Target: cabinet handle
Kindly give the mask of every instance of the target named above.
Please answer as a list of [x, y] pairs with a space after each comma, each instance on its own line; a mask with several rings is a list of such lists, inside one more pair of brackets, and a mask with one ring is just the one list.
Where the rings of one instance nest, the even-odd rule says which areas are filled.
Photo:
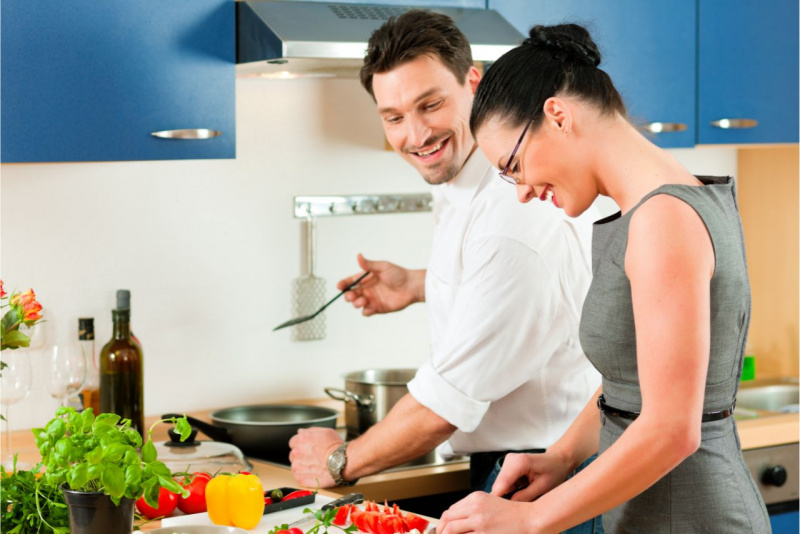
[[723, 129], [743, 129], [756, 127], [758, 125], [758, 121], [753, 119], [729, 119], [725, 118], [719, 120], [711, 121], [710, 126]]
[[223, 135], [220, 131], [208, 129], [177, 129], [175, 130], [168, 130], [153, 132], [151, 134], [152, 136], [165, 139], [178, 139], [182, 140], [193, 139], [208, 139]]
[[642, 125], [642, 129], [643, 129], [651, 133], [657, 133], [678, 132], [687, 130], [687, 125], [682, 123], [664, 122], [653, 122]]

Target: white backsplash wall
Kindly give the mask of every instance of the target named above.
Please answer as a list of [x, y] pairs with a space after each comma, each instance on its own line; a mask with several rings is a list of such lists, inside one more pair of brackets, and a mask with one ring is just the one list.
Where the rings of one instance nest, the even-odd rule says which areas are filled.
[[[417, 305], [399, 314], [364, 318], [342, 299], [327, 310], [327, 337], [321, 341], [291, 342], [289, 329], [273, 333], [271, 328], [289, 318], [291, 281], [304, 273], [302, 221], [292, 218], [293, 195], [423, 192], [429, 189], [417, 173], [396, 155], [383, 149], [384, 138], [372, 101], [355, 80], [237, 80], [237, 159], [217, 160], [9, 165], [0, 166], [0, 267], [6, 290], [33, 288], [45, 309], [41, 343], [77, 338], [77, 317], [94, 316], [97, 353], [110, 336], [116, 289], [126, 288], [132, 291], [132, 327], [144, 346], [146, 415], [322, 396], [324, 386], [343, 386], [342, 373], [374, 367], [416, 367], [427, 357], [429, 346], [425, 305]], [[418, 269], [426, 264], [431, 243], [432, 216], [428, 213], [327, 218], [317, 222], [317, 275], [326, 279], [331, 298], [338, 278], [357, 272], [356, 253]], [[29, 351], [36, 371], [30, 396], [10, 408], [11, 429], [44, 425], [58, 404], [45, 391], [36, 351]], [[717, 148], [671, 151], [694, 173], [735, 174], [736, 150]]]

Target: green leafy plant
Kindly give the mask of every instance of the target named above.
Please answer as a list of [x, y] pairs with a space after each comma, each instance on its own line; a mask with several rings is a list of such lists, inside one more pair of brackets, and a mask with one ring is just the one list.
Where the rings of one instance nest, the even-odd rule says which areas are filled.
[[[110, 496], [113, 503], [117, 505], [122, 497], [136, 499], [143, 494], [149, 505], [157, 506], [159, 488], [163, 487], [173, 492], [188, 496], [188, 492], [175, 481], [169, 468], [157, 459], [157, 453], [151, 438], [154, 427], [163, 422], [173, 422], [183, 441], [188, 438], [191, 429], [186, 418], [172, 418], [158, 421], [147, 431], [147, 439], [143, 446], [139, 432], [131, 427], [131, 421], [114, 414], [106, 413], [95, 416], [90, 408], [78, 414], [72, 407], [59, 407], [55, 417], [43, 428], [33, 429], [36, 444], [40, 451], [45, 469], [42, 479], [49, 486], [65, 486], [75, 491], [102, 492]], [[137, 450], [141, 445], [141, 456]]]
[[[0, 490], [2, 510], [0, 517], [0, 530], [5, 534], [11, 534], [63, 532], [69, 532], [69, 520], [68, 509], [60, 489], [42, 486], [37, 486], [37, 475], [32, 471], [17, 471], [15, 458], [14, 465], [11, 473], [6, 472], [5, 467], [0, 467]], [[42, 522], [41, 516], [47, 517], [49, 526]]]
[[146, 502], [156, 508], [160, 487], [187, 497], [190, 493], [174, 480], [171, 472], [164, 463], [157, 460], [157, 453], [151, 438], [154, 427], [163, 422], [173, 423], [183, 442], [192, 432], [186, 417], [159, 420], [148, 430], [146, 442], [142, 445], [142, 437], [131, 425], [131, 421], [114, 414], [101, 414], [95, 417], [91, 408], [79, 413], [70, 407], [59, 407], [56, 416], [42, 428], [32, 429], [42, 461], [31, 471], [2, 472], [2, 501], [4, 509], [1, 528], [3, 532], [52, 532], [60, 534], [69, 532], [69, 521], [65, 521], [62, 509], [67, 510], [61, 491], [62, 487], [77, 491], [100, 492], [109, 496], [116, 506], [123, 497], [134, 500], [144, 495]]

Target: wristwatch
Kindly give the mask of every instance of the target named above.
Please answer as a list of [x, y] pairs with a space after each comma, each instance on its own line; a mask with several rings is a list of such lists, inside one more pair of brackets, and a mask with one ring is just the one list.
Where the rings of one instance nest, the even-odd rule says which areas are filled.
[[344, 442], [328, 457], [327, 462], [328, 469], [335, 483], [340, 486], [352, 486], [359, 480], [347, 481], [341, 476], [347, 463], [346, 449], [350, 442]]

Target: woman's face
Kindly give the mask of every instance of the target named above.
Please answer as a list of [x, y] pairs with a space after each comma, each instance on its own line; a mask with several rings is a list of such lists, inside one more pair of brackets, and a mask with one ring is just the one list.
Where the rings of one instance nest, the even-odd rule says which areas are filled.
[[[495, 116], [488, 119], [481, 127], [476, 136], [478, 144], [491, 163], [502, 171], [508, 166], [506, 174], [516, 181], [517, 194], [520, 202], [526, 203], [535, 198], [551, 202], [557, 207], [564, 209], [568, 216], [577, 217], [591, 205], [597, 194], [572, 133], [570, 124], [559, 124], [546, 116], [539, 119], [521, 136], [526, 124], [511, 127], [507, 121]], [[518, 141], [520, 145], [509, 165], [509, 159]]]

